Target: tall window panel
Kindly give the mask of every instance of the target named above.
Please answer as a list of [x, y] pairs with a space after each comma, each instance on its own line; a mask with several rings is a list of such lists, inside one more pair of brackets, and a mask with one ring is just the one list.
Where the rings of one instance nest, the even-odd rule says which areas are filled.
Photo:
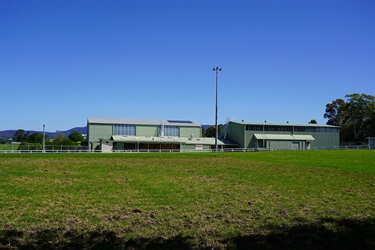
[[135, 136], [136, 134], [136, 129], [135, 125], [119, 124], [115, 124], [113, 133], [114, 135], [118, 135]]
[[175, 126], [165, 126], [164, 129], [164, 135], [167, 136], [172, 136], [179, 137], [180, 135], [180, 131], [179, 127]]

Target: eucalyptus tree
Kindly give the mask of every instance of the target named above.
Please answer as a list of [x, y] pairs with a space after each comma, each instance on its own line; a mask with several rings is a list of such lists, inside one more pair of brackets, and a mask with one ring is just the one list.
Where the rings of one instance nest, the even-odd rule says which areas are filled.
[[340, 99], [333, 100], [332, 103], [327, 103], [324, 118], [328, 119], [327, 124], [339, 126], [341, 127], [341, 141], [344, 142], [353, 141], [358, 143], [365, 140], [369, 136], [375, 136], [375, 96], [364, 94], [353, 93], [345, 96], [346, 100]]

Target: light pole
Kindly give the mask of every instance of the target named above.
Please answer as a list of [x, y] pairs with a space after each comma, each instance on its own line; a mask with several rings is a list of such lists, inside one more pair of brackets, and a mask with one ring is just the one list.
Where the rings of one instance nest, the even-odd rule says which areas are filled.
[[45, 124], [43, 124], [43, 153], [45, 153]]
[[216, 72], [216, 97], [215, 114], [215, 147], [215, 151], [218, 152], [218, 72], [222, 70], [222, 68], [217, 67], [212, 69]]

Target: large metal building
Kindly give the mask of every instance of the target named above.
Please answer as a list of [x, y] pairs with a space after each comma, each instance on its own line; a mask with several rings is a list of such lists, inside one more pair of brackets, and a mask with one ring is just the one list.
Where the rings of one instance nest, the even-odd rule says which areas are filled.
[[226, 141], [228, 140], [242, 148], [263, 149], [271, 150], [286, 149], [302, 150], [309, 149], [325, 149], [336, 148], [340, 146], [339, 136], [340, 128], [336, 126], [312, 124], [271, 123], [241, 122], [231, 121], [221, 127], [221, 137]]
[[[215, 146], [215, 142], [214, 138], [202, 138], [202, 125], [191, 121], [169, 120], [147, 120], [125, 119], [89, 118], [87, 122], [89, 149], [92, 151], [111, 152], [136, 151], [178, 151], [201, 150], [210, 150]], [[217, 143], [221, 146], [224, 144], [221, 141]]]

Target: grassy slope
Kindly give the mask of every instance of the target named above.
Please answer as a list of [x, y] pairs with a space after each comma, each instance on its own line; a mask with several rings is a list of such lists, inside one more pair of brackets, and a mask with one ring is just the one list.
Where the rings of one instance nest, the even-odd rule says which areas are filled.
[[189, 248], [193, 247], [240, 248], [246, 247], [263, 248], [315, 248], [317, 244], [323, 248], [339, 247], [349, 249], [356, 247], [370, 248], [375, 246], [371, 236], [375, 233], [375, 160], [375, 151], [317, 151], [281, 152], [204, 154], [94, 154], [72, 155], [0, 155], [0, 247], [63, 247], [80, 248], [84, 246], [94, 247]]

